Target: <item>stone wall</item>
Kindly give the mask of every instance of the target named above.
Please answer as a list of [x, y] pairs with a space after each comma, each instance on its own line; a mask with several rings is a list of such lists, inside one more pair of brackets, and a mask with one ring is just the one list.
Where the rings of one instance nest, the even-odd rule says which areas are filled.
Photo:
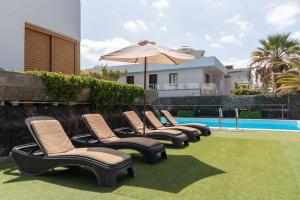
[[[33, 139], [24, 122], [27, 117], [38, 116], [50, 116], [55, 118], [61, 122], [65, 130], [70, 137], [79, 134], [90, 133], [86, 126], [81, 119], [81, 115], [89, 113], [98, 113], [92, 105], [76, 105], [72, 106], [68, 105], [57, 105], [59, 106], [36, 104], [38, 105], [26, 105], [12, 106], [10, 105], [0, 106], [0, 157], [8, 155], [12, 147], [23, 144], [32, 142]], [[122, 115], [122, 112], [130, 110], [133, 110], [141, 113], [143, 108], [142, 106], [126, 106], [124, 107], [117, 107], [113, 108], [109, 111], [102, 111], [101, 113], [103, 114], [111, 128], [123, 127], [128, 125]]]
[[202, 116], [214, 117], [218, 116], [218, 108], [222, 107], [224, 114], [228, 117], [234, 116], [234, 108], [236, 107], [240, 110], [245, 110], [262, 111], [264, 118], [282, 118], [282, 107], [284, 112], [284, 118], [291, 119], [300, 119], [300, 94], [295, 94], [293, 95], [287, 95], [265, 96], [261, 95], [249, 96], [211, 96], [189, 97], [180, 97], [160, 98], [153, 103], [153, 107], [154, 106], [159, 109], [167, 109], [173, 112], [173, 114], [180, 110], [195, 110], [197, 115]]
[[[35, 76], [30, 75], [23, 73], [12, 72], [0, 71], [0, 101], [24, 101], [35, 102], [52, 101], [47, 95], [45, 86], [40, 78]], [[90, 101], [90, 92], [89, 88], [85, 88], [81, 93], [78, 98], [78, 102], [86, 102]], [[158, 98], [158, 91], [147, 91], [147, 103], [150, 104]], [[143, 101], [142, 97], [141, 99], [136, 99], [136, 104], [141, 104]]]

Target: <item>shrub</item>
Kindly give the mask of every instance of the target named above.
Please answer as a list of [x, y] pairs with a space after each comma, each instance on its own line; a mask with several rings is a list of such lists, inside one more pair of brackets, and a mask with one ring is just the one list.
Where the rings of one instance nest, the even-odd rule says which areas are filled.
[[177, 113], [177, 117], [195, 117], [195, 112], [193, 111], [178, 111]]
[[260, 111], [241, 111], [239, 115], [241, 117], [239, 118], [254, 119], [261, 119], [262, 117], [262, 112]]
[[79, 76], [71, 75], [65, 75], [61, 73], [47, 72], [31, 71], [33, 72], [28, 72], [26, 73], [40, 77], [43, 81], [45, 85], [47, 90], [47, 94], [52, 100], [59, 101], [75, 102], [78, 98], [79, 95], [81, 91], [85, 86], [85, 84], [84, 79], [80, 78]]
[[242, 95], [255, 95], [262, 94], [262, 91], [258, 89], [242, 88], [236, 88], [238, 89], [234, 89], [233, 92], [234, 95], [239, 95], [237, 96]]
[[98, 107], [108, 106], [115, 105], [132, 105], [135, 99], [143, 96], [144, 90], [139, 86], [120, 83], [105, 80], [101, 80], [94, 78], [90, 77], [86, 77], [71, 75], [65, 75], [61, 73], [49, 72], [42, 72], [34, 71], [32, 72], [28, 72], [26, 73], [40, 77], [43, 81], [46, 87], [47, 93], [52, 100], [57, 101], [62, 101], [73, 102], [77, 101], [79, 95], [84, 88], [90, 88], [91, 101]]

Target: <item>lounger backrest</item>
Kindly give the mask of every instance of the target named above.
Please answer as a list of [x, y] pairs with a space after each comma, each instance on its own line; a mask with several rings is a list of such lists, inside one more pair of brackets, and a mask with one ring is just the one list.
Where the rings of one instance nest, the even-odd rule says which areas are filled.
[[170, 113], [170, 112], [165, 110], [161, 110], [161, 112], [168, 121], [173, 125], [177, 125], [178, 123], [177, 122], [174, 118]]
[[106, 139], [113, 137], [115, 137], [115, 135], [106, 122], [102, 116], [103, 115], [97, 114], [86, 114], [82, 116], [83, 119], [91, 131], [99, 140]]
[[54, 155], [52, 154], [64, 153], [69, 151], [75, 148], [68, 137], [60, 123], [56, 120], [52, 118], [38, 117], [35, 118], [27, 119], [26, 124], [30, 123], [30, 130], [34, 137], [36, 141], [45, 153], [49, 156]]
[[[130, 124], [134, 130], [140, 133], [144, 132], [143, 131], [143, 123], [137, 114], [133, 111], [128, 111], [123, 113], [124, 116]], [[145, 130], [147, 131], [148, 129], [146, 128]]]
[[147, 111], [146, 110], [145, 115], [147, 119], [154, 127], [154, 128], [158, 129], [164, 127], [164, 126], [161, 122], [161, 121], [157, 119], [157, 118], [152, 111]]

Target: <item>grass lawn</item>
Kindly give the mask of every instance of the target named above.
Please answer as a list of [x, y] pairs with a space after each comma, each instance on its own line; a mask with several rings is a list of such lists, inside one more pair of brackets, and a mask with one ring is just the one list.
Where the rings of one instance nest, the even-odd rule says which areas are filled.
[[257, 200], [300, 200], [300, 133], [292, 132], [236, 132], [214, 131], [211, 137], [204, 138], [199, 142], [191, 144], [187, 149], [167, 149], [169, 159], [154, 165], [145, 165], [137, 154], [133, 154], [134, 158], [134, 168], [136, 177], [132, 179], [121, 175], [119, 182], [119, 187], [114, 189], [106, 189], [97, 187], [96, 179], [92, 173], [83, 169], [74, 169], [70, 170], [62, 168], [56, 169], [45, 175], [37, 177], [27, 176], [21, 176], [12, 163], [0, 163], [0, 199], [13, 200], [53, 199], [57, 200], [62, 199], [78, 200], [87, 199], [125, 200], [144, 199], [154, 200], [159, 199], [166, 200], [170, 199], [233, 200], [246, 200], [250, 199]]

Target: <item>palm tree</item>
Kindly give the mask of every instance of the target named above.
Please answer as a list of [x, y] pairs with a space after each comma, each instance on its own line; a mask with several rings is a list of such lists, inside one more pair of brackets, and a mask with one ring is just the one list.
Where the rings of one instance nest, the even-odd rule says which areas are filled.
[[277, 82], [279, 84], [280, 84], [279, 88], [277, 88], [277, 92], [285, 93], [288, 92], [300, 92], [300, 62], [297, 62], [289, 64], [293, 67], [293, 68], [289, 70], [285, 73], [280, 73], [276, 74]]
[[298, 40], [290, 38], [290, 33], [287, 34], [278, 34], [270, 35], [265, 39], [259, 40], [261, 46], [257, 48], [257, 50], [252, 53], [252, 62], [250, 66], [251, 71], [254, 71], [256, 79], [256, 81], [261, 83], [263, 90], [267, 91], [271, 88], [274, 93], [279, 86], [279, 83], [276, 84], [276, 77], [274, 77], [274, 73], [279, 73], [286, 72], [293, 67], [288, 63], [293, 63], [294, 61], [299, 59], [300, 53], [300, 44]]

